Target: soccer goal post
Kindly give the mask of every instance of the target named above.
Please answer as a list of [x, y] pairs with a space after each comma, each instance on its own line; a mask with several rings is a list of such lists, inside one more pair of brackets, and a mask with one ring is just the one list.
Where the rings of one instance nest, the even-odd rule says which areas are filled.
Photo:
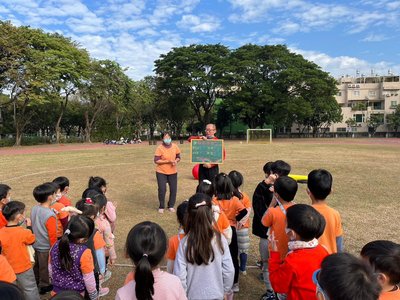
[[247, 129], [247, 143], [252, 142], [268, 143], [272, 143], [272, 129]]

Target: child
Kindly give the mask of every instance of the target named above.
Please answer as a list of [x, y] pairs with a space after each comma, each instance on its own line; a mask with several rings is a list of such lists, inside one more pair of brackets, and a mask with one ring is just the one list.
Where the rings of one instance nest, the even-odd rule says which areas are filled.
[[[337, 253], [327, 256], [322, 262], [321, 269], [314, 272], [313, 276], [313, 280], [316, 286], [317, 296], [316, 294], [318, 300], [378, 300], [380, 291], [380, 287], [372, 270], [368, 265], [359, 259], [348, 253]], [[389, 298], [392, 299], [400, 299], [398, 298]]]
[[273, 194], [270, 190], [274, 183], [270, 179], [270, 175], [272, 174], [271, 167], [274, 162], [268, 162], [263, 166], [263, 170], [265, 175], [265, 179], [258, 184], [253, 194], [252, 202], [253, 212], [254, 212], [252, 226], [252, 233], [258, 237], [259, 237], [259, 251], [261, 259], [262, 274], [263, 280], [266, 286], [266, 293], [262, 296], [266, 299], [272, 295], [273, 297], [274, 295], [269, 279], [268, 266], [269, 253], [268, 246], [268, 235], [267, 237], [268, 228], [262, 224], [261, 220], [270, 204], [272, 200]]
[[61, 194], [61, 198], [57, 201], [60, 203], [64, 205], [65, 207], [72, 206], [72, 204], [70, 200], [67, 196], [67, 194], [69, 191], [69, 187], [70, 183], [68, 178], [63, 176], [61, 176], [54, 179], [53, 182], [59, 186]]
[[[105, 252], [104, 248], [106, 244], [104, 240], [99, 232], [96, 228], [93, 228], [92, 233], [87, 242], [83, 244], [88, 247], [92, 252], [94, 267], [94, 274], [96, 282], [96, 287], [99, 292], [99, 296], [104, 296], [109, 293], [109, 289], [101, 286], [104, 281], [100, 282], [100, 275], [104, 279], [102, 274], [105, 274], [106, 268], [105, 256]], [[96, 219], [98, 210], [91, 199], [80, 199], [76, 204], [76, 208], [82, 212], [82, 216], [86, 216], [94, 221]]]
[[382, 240], [377, 240], [366, 244], [361, 251], [361, 256], [369, 262], [374, 271], [374, 275], [377, 276], [378, 282], [382, 288], [382, 291], [378, 300], [389, 300], [400, 299], [400, 290], [399, 286], [400, 282], [400, 245], [390, 241]]
[[91, 300], [98, 299], [98, 295], [94, 273], [93, 257], [90, 250], [83, 244], [87, 241], [91, 234], [90, 230], [94, 228], [93, 220], [83, 216], [73, 216], [69, 222], [66, 230], [62, 237], [52, 248], [50, 252], [49, 269], [51, 275], [53, 286], [53, 295], [65, 290], [74, 290], [84, 295], [86, 289]]
[[176, 255], [178, 248], [180, 242], [185, 235], [184, 228], [184, 223], [186, 216], [188, 204], [188, 201], [183, 201], [177, 208], [177, 219], [179, 224], [178, 233], [178, 234], [173, 236], [169, 239], [168, 248], [166, 256], [167, 260], [167, 272], [172, 274], [173, 272], [174, 260], [175, 262]]
[[117, 291], [115, 300], [151, 299], [157, 300], [160, 299], [183, 299], [187, 299], [179, 279], [175, 276], [166, 272], [161, 271], [158, 267], [165, 255], [167, 247], [167, 238], [164, 231], [158, 224], [150, 222], [143, 222], [134, 226], [130, 231], [127, 237], [126, 244], [126, 252], [133, 262], [135, 266], [135, 280], [131, 281]]
[[307, 192], [312, 202], [312, 206], [325, 217], [326, 225], [323, 235], [319, 239], [319, 243], [325, 247], [329, 253], [343, 252], [343, 232], [340, 213], [326, 204], [326, 199], [331, 192], [332, 186], [332, 175], [327, 170], [321, 169], [314, 170], [309, 173], [307, 183]]
[[262, 223], [265, 227], [269, 227], [269, 235], [274, 235], [274, 237], [278, 242], [277, 246], [280, 257], [283, 261], [288, 251], [288, 243], [289, 241], [285, 230], [286, 228], [286, 211], [290, 206], [294, 205], [293, 201], [298, 189], [298, 185], [295, 180], [287, 176], [281, 176], [275, 181], [274, 188], [274, 196], [272, 200], [268, 209], [262, 219]]
[[242, 274], [246, 275], [247, 254], [250, 244], [249, 231], [248, 233], [249, 223], [249, 219], [251, 211], [251, 205], [249, 196], [243, 192], [239, 189], [243, 182], [243, 177], [241, 173], [237, 171], [231, 171], [228, 175], [232, 182], [234, 189], [234, 196], [238, 198], [242, 203], [247, 210], [247, 214], [241, 221], [237, 223], [237, 232], [238, 248], [240, 263], [239, 268]]
[[219, 173], [215, 178], [214, 182], [215, 196], [214, 203], [218, 205], [221, 211], [224, 212], [230, 222], [232, 230], [232, 240], [229, 246], [230, 251], [235, 270], [234, 284], [232, 288], [233, 292], [239, 292], [239, 284], [238, 280], [239, 276], [238, 248], [237, 235], [236, 230], [237, 222], [241, 221], [245, 218], [247, 214], [247, 210], [237, 197], [234, 197], [233, 193], [234, 189], [231, 180], [228, 175], [224, 173]]
[[[218, 205], [214, 204], [212, 204], [213, 215], [214, 219], [214, 223], [215, 229], [219, 231], [222, 235], [223, 234], [229, 244], [231, 243], [232, 235], [232, 229], [230, 225], [230, 223], [224, 212], [221, 211]], [[209, 180], [205, 179], [204, 180], [200, 182], [196, 189], [196, 193], [203, 193], [207, 195], [211, 198], [214, 196], [214, 188], [212, 184]]]
[[[107, 190], [107, 184], [104, 178], [96, 176], [97, 177], [90, 177], [89, 180], [88, 187], [89, 189], [93, 189], [105, 195]], [[104, 214], [109, 222], [113, 233], [115, 229], [116, 215], [116, 204], [111, 201], [107, 198], [106, 210], [105, 208]]]
[[17, 277], [17, 283], [24, 293], [26, 298], [30, 300], [39, 300], [39, 295], [35, 278], [27, 248], [28, 245], [32, 245], [35, 241], [35, 236], [31, 230], [23, 228], [21, 225], [26, 222], [28, 228], [31, 228], [31, 222], [29, 218], [25, 218], [25, 204], [18, 201], [11, 201], [3, 207], [3, 213], [8, 222], [6, 227], [0, 229], [0, 245], [2, 249], [2, 253], [10, 264]]
[[315, 293], [316, 287], [312, 280], [313, 271], [319, 269], [322, 261], [328, 254], [325, 248], [318, 244], [317, 238], [322, 234], [325, 226], [325, 221], [322, 215], [317, 212], [313, 207], [303, 204], [297, 204], [288, 208], [286, 213], [287, 221], [287, 234], [290, 241], [289, 246], [290, 251], [283, 261], [278, 251], [277, 242], [272, 235], [270, 238], [271, 248], [269, 263], [270, 280], [273, 288], [276, 293], [287, 294], [287, 300], [302, 299], [315, 299]]
[[34, 198], [39, 204], [33, 207], [31, 211], [32, 227], [34, 235], [35, 233], [36, 240], [33, 246], [35, 250], [35, 261], [34, 270], [36, 281], [39, 287], [39, 293], [44, 294], [53, 290], [49, 280], [48, 266], [49, 252], [50, 248], [57, 242], [57, 222], [55, 213], [50, 208], [51, 201], [54, 201], [56, 189], [53, 183], [47, 182], [34, 188], [33, 193]]
[[0, 282], [4, 282], [13, 283], [16, 281], [16, 276], [13, 269], [12, 268], [5, 257], [1, 254], [0, 255], [0, 271], [1, 269], [0, 276]]
[[57, 239], [60, 239], [63, 234], [65, 229], [67, 226], [69, 218], [69, 213], [64, 211], [65, 205], [59, 202], [62, 196], [60, 186], [56, 183], [53, 182], [54, 187], [55, 185], [56, 192], [55, 196], [53, 200], [50, 205], [51, 210], [52, 209], [56, 216], [57, 220]]
[[185, 225], [186, 236], [180, 242], [174, 266], [174, 272], [180, 279], [189, 299], [223, 299], [225, 294], [231, 294], [231, 290], [234, 278], [234, 269], [231, 257], [228, 251], [228, 245], [225, 238], [213, 227], [213, 218], [211, 204], [211, 198], [204, 194], [198, 193], [189, 198], [188, 209], [188, 213]]
[[10, 191], [11, 189], [8, 185], [4, 184], [0, 184], [0, 229], [6, 226], [7, 225], [7, 221], [3, 215], [2, 210], [4, 206], [5, 205], [9, 202], [11, 201], [11, 195]]

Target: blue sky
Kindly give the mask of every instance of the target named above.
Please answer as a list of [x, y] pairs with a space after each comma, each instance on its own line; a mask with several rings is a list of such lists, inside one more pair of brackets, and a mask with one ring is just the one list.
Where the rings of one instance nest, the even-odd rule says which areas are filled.
[[11, 20], [14, 25], [28, 25], [50, 32], [57, 32], [70, 37], [88, 50], [93, 57], [101, 59], [106, 58], [116, 60], [124, 67], [129, 67], [127, 74], [136, 80], [152, 73], [154, 60], [172, 48], [197, 43], [221, 43], [233, 49], [247, 43], [261, 44], [285, 44], [293, 51], [316, 63], [336, 77], [347, 74], [355, 76], [357, 70], [364, 74], [370, 74], [372, 69], [380, 75], [387, 74], [389, 69], [396, 74], [400, 74], [400, 1], [396, 0], [320, 1], [287, 0], [118, 0], [0, 0], [0, 19]]

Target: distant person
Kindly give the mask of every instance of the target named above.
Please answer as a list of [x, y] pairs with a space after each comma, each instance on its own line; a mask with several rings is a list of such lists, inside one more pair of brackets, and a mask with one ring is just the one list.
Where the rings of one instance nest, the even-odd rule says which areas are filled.
[[182, 286], [186, 292], [189, 299], [223, 299], [226, 294], [232, 295], [232, 288], [234, 277], [234, 269], [227, 242], [225, 238], [214, 228], [211, 204], [211, 198], [205, 194], [198, 193], [189, 198], [188, 209], [188, 214], [185, 225], [186, 236], [180, 242], [174, 265], [174, 273], [180, 278]]
[[303, 204], [296, 204], [287, 208], [286, 214], [287, 220], [287, 234], [289, 241], [288, 246], [290, 251], [286, 257], [282, 260], [278, 248], [277, 242], [272, 235], [270, 238], [271, 248], [269, 263], [269, 271], [271, 283], [274, 291], [278, 294], [278, 299], [282, 293], [287, 296], [287, 300], [304, 299], [315, 299], [316, 287], [312, 279], [313, 273], [321, 267], [321, 262], [328, 254], [327, 250], [317, 243], [319, 236], [323, 233], [325, 225], [325, 221], [322, 215], [311, 206]]
[[117, 291], [115, 299], [120, 300], [150, 299], [159, 300], [169, 299], [172, 300], [183, 300], [187, 299], [185, 292], [180, 281], [176, 276], [163, 271], [159, 267], [164, 257], [167, 250], [167, 238], [165, 233], [161, 227], [157, 224], [152, 222], [147, 221], [138, 224], [133, 227], [128, 234], [125, 247], [127, 254], [133, 262], [135, 266], [134, 271], [134, 280], [130, 281]]
[[8, 222], [7, 221], [4, 216], [2, 212], [3, 207], [9, 202], [11, 201], [11, 187], [5, 184], [0, 184], [0, 229], [5, 226], [6, 226]]
[[[367, 264], [349, 253], [336, 253], [326, 257], [321, 264], [321, 269], [314, 272], [313, 277], [313, 281], [316, 286], [317, 300], [378, 300], [381, 289], [378, 283], [376, 276], [371, 268]], [[387, 298], [390, 299], [400, 299], [398, 298]], [[316, 298], [307, 298], [311, 300]]]
[[168, 182], [170, 192], [168, 204], [168, 210], [171, 212], [175, 212], [174, 206], [176, 201], [177, 187], [177, 165], [181, 159], [181, 152], [178, 146], [174, 143], [172, 143], [171, 135], [167, 132], [162, 133], [162, 144], [158, 146], [155, 152], [154, 161], [156, 165], [156, 175], [158, 187], [158, 192], [159, 206], [158, 213], [164, 213], [165, 205], [166, 186]]
[[400, 299], [400, 244], [385, 240], [378, 240], [367, 243], [362, 249], [361, 254], [362, 258], [368, 262], [374, 271], [374, 275], [376, 276], [378, 282], [382, 289], [379, 300], [391, 300]]
[[[212, 183], [215, 177], [219, 172], [219, 165], [217, 164], [205, 163], [199, 165], [199, 170], [198, 177], [199, 183], [203, 181], [205, 179], [211, 181]], [[210, 139], [219, 139], [215, 136], [217, 129], [215, 125], [216, 124], [207, 124], [206, 127], [205, 132], [206, 130], [206, 135], [201, 137], [205, 140]], [[223, 155], [223, 159], [225, 159], [225, 149]]]
[[329, 171], [322, 169], [318, 169], [310, 172], [308, 176], [307, 185], [307, 192], [312, 202], [312, 206], [325, 217], [326, 224], [324, 232], [319, 239], [319, 243], [327, 249], [329, 253], [343, 252], [344, 248], [343, 243], [343, 232], [341, 218], [339, 212], [328, 205], [326, 199], [332, 191], [332, 185], [333, 179], [331, 174]]

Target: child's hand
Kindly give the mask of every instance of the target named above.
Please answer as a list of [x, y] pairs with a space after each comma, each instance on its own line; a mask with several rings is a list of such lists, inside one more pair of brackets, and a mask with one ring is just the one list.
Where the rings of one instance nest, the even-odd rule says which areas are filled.
[[32, 223], [30, 218], [26, 218], [25, 220], [26, 226], [29, 226], [27, 227], [32, 226]]
[[271, 235], [270, 235], [268, 239], [269, 241], [271, 251], [278, 251], [278, 246], [277, 248], [278, 240], [275, 239], [274, 233], [273, 231]]
[[110, 258], [109, 261], [109, 265], [112, 266], [115, 264], [116, 260], [115, 258]]

